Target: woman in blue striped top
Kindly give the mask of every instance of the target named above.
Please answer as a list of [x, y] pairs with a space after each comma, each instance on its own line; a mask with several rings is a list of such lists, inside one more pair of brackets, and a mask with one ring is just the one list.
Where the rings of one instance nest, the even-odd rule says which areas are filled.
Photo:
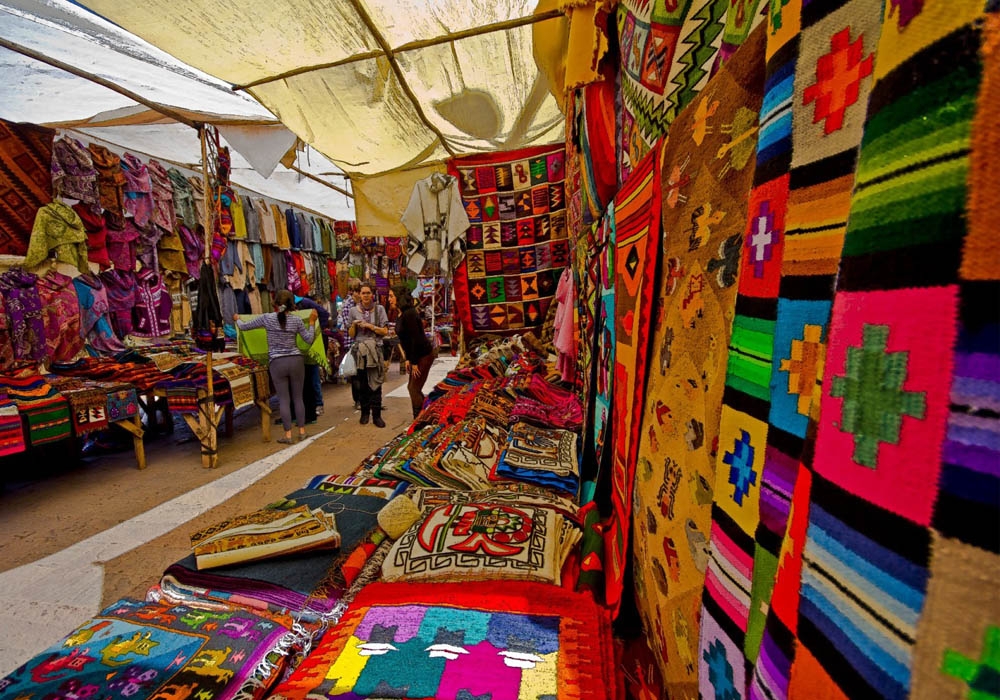
[[276, 312], [259, 315], [248, 321], [240, 321], [235, 314], [234, 321], [241, 331], [262, 328], [266, 329], [270, 376], [278, 394], [280, 415], [285, 435], [276, 441], [285, 444], [292, 444], [291, 417], [291, 402], [294, 402], [299, 441], [306, 438], [304, 404], [303, 400], [304, 358], [296, 343], [296, 337], [301, 337], [306, 344], [311, 344], [315, 338], [316, 310], [311, 311], [307, 325], [300, 317], [287, 313], [295, 309], [293, 294], [288, 289], [276, 292], [274, 301]]

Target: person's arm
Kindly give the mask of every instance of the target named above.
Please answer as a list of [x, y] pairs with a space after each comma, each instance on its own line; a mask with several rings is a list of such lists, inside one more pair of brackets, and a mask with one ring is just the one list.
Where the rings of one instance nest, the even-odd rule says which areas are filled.
[[264, 320], [264, 315], [262, 314], [245, 321], [239, 320], [239, 314], [234, 314], [233, 320], [238, 329], [242, 331], [265, 327]]

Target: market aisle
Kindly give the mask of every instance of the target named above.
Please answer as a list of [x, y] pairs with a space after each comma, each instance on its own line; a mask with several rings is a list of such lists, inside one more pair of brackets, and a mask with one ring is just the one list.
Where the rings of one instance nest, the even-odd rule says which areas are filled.
[[[392, 371], [386, 386], [386, 430], [358, 425], [347, 386], [325, 385], [326, 413], [312, 426], [309, 440], [277, 451], [275, 443], [262, 443], [254, 416], [246, 417], [233, 437], [220, 440], [224, 470], [203, 470], [192, 443], [169, 440], [160, 452], [148, 449], [151, 465], [144, 471], [136, 470], [126, 456], [115, 456], [121, 464], [105, 473], [96, 468], [90, 486], [86, 467], [1, 494], [0, 506], [12, 506], [3, 518], [6, 534], [0, 552], [11, 554], [5, 565], [16, 567], [0, 573], [0, 676], [5, 675], [123, 595], [140, 598], [165, 568], [188, 552], [190, 532], [234, 514], [257, 508], [304, 484], [312, 476], [319, 473], [349, 473], [359, 462], [409, 423], [408, 399], [387, 398], [399, 386], [406, 397], [404, 378]], [[103, 508], [100, 491], [121, 486], [116, 502]], [[170, 486], [179, 495], [156, 498], [155, 494], [139, 493], [145, 489]], [[113, 523], [98, 531], [87, 527], [88, 520], [103, 522], [111, 518]], [[64, 541], [60, 548], [45, 552], [51, 539]], [[136, 503], [152, 503], [144, 508], [129, 502], [128, 492]], [[42, 551], [31, 551], [34, 540]], [[179, 483], [164, 485], [164, 478]]]

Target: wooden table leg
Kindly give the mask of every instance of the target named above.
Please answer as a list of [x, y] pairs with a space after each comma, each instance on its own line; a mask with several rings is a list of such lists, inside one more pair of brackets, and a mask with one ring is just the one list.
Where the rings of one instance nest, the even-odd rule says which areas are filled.
[[196, 417], [190, 414], [183, 414], [183, 418], [200, 442], [201, 448], [203, 467], [208, 468], [216, 468], [218, 464], [218, 427], [221, 416], [224, 410], [224, 406], [216, 407], [209, 397], [205, 395], [199, 397], [199, 411]]
[[260, 408], [262, 436], [264, 442], [271, 442], [271, 437], [272, 411], [268, 402], [266, 401], [257, 400], [255, 403]]
[[128, 432], [132, 435], [137, 462], [139, 470], [146, 468], [146, 463], [143, 438], [144, 433], [141, 422], [140, 416], [136, 415], [135, 417], [114, 423], [112, 424], [120, 427]]

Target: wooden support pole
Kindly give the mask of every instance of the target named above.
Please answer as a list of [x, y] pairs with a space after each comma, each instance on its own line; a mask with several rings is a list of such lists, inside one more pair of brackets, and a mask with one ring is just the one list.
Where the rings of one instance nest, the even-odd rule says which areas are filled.
[[132, 435], [137, 462], [138, 469], [143, 470], [146, 466], [143, 437], [144, 433], [141, 422], [141, 417], [137, 414], [134, 418], [126, 419], [112, 424], [125, 430]]
[[255, 402], [260, 409], [262, 436], [264, 442], [271, 442], [271, 433], [272, 411], [269, 404], [266, 400], [257, 399]]

